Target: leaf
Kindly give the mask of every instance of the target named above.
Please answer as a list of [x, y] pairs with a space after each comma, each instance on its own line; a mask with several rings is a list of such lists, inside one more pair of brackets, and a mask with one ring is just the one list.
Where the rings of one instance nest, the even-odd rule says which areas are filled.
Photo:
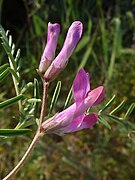
[[8, 67], [5, 71], [0, 74], [0, 81], [1, 81], [7, 77], [10, 72], [9, 71], [10, 68]]
[[31, 98], [32, 99], [28, 99], [28, 103], [34, 103], [41, 102], [41, 99]]
[[9, 35], [9, 45], [11, 48], [12, 44], [12, 37], [13, 36]]
[[35, 31], [35, 32], [38, 37], [41, 33], [42, 29], [43, 26], [43, 29], [47, 29], [46, 23], [38, 16], [34, 14], [33, 15], [33, 19]]
[[1, 25], [0, 26], [0, 30], [1, 38], [4, 38], [4, 41], [8, 43], [8, 38], [7, 37], [9, 32], [8, 30], [5, 34], [5, 31]]
[[8, 56], [9, 62], [11, 69], [15, 70], [16, 72], [17, 70], [17, 66], [14, 60], [14, 58], [12, 54], [10, 53], [12, 52], [6, 52]]
[[3, 71], [8, 67], [9, 67], [8, 63], [5, 64], [1, 66], [0, 67], [0, 72]]
[[14, 97], [5, 101], [0, 103], [0, 109], [3, 109], [8, 107], [14, 104], [19, 101], [19, 100], [23, 98], [23, 95], [19, 95], [19, 96]]
[[34, 83], [31, 82], [27, 83], [27, 85], [23, 85], [23, 87], [21, 91], [21, 94], [24, 94], [27, 90], [33, 86], [33, 84]]
[[19, 84], [19, 78], [18, 73], [14, 70], [10, 68], [9, 69], [9, 70], [14, 77]]
[[19, 49], [18, 48], [16, 55], [15, 60], [17, 63], [20, 57], [20, 54], [21, 50]]
[[114, 95], [107, 103], [99, 112], [99, 114], [103, 111], [109, 107], [110, 107], [111, 104], [115, 101], [116, 97], [116, 95]]
[[[11, 49], [8, 44], [8, 43], [3, 42], [1, 43], [6, 53], [10, 52], [11, 50]], [[3, 39], [2, 38], [2, 40], [3, 40]]]
[[51, 114], [52, 111], [54, 106], [56, 105], [60, 92], [61, 88], [61, 81], [58, 81], [53, 95], [50, 106], [49, 114]]
[[15, 49], [15, 44], [13, 43], [11, 48], [12, 50], [11, 49], [11, 54], [14, 55]]
[[114, 20], [115, 24], [115, 31], [113, 44], [111, 58], [110, 57], [110, 62], [108, 70], [108, 80], [110, 80], [112, 76], [114, 68], [115, 62], [116, 57], [119, 52], [121, 48], [120, 46], [121, 44], [121, 37], [120, 30], [121, 22], [119, 18], [115, 18]]
[[23, 119], [23, 121], [21, 121], [21, 123], [16, 127], [21, 128], [27, 128], [29, 126], [35, 125], [36, 124], [36, 120], [34, 119], [28, 119], [30, 120], [26, 119], [28, 120]]
[[101, 18], [100, 25], [101, 31], [102, 45], [103, 51], [104, 59], [106, 66], [108, 63], [108, 41], [107, 34], [105, 18], [102, 11], [101, 12]]
[[64, 109], [66, 109], [71, 101], [72, 97], [72, 87], [69, 92], [65, 102]]
[[12, 37], [13, 36], [9, 35], [9, 40], [7, 36], [8, 34], [5, 33], [5, 31], [1, 25], [0, 26], [0, 33], [2, 41], [2, 43], [1, 43], [7, 54], [9, 59], [9, 63], [11, 68], [12, 69], [16, 71], [17, 69], [17, 65], [16, 64], [12, 53], [14, 53], [15, 46], [13, 45], [12, 44]]
[[110, 114], [113, 114], [119, 111], [124, 107], [126, 100], [123, 100], [115, 109], [110, 112]]
[[80, 64], [78, 69], [79, 69], [85, 66], [87, 62], [92, 51], [92, 48], [96, 38], [96, 34], [97, 34], [95, 31], [94, 35], [93, 35], [89, 45], [85, 53], [84, 54], [83, 58]]
[[99, 65], [97, 53], [93, 50], [95, 49], [93, 49], [91, 54], [93, 58], [94, 62], [95, 60], [96, 65], [100, 66]]
[[[39, 83], [37, 79], [35, 77], [34, 80], [34, 98], [39, 99], [40, 99], [40, 94], [39, 87]], [[35, 102], [34, 105], [34, 112], [36, 118], [38, 111], [39, 113], [39, 103]]]
[[82, 48], [86, 47], [86, 46], [90, 40], [90, 36], [86, 35], [81, 39], [81, 40], [78, 45], [75, 51], [75, 53], [79, 52]]
[[5, 71], [0, 74], [0, 80], [2, 80], [10, 73], [14, 76], [17, 82], [19, 82], [19, 77], [17, 73], [15, 72], [17, 71], [15, 71], [9, 67], [5, 70]]
[[123, 121], [121, 122], [125, 123], [123, 124], [127, 126], [127, 125], [131, 127], [133, 129], [135, 129], [135, 123], [133, 122], [131, 122], [127, 119], [123, 119]]
[[37, 79], [35, 77], [34, 79], [34, 98], [40, 99], [40, 94], [39, 87], [39, 83]]
[[21, 136], [26, 134], [32, 131], [31, 129], [0, 129], [0, 136]]
[[134, 109], [135, 107], [135, 103], [132, 103], [128, 109], [124, 117], [124, 119], [130, 116], [130, 115]]
[[106, 116], [113, 121], [121, 125], [123, 125], [123, 124], [122, 120], [119, 120], [121, 119], [115, 116], [111, 115], [109, 115], [105, 114], [105, 116]]
[[100, 116], [99, 115], [98, 119], [101, 123], [105, 125], [108, 129], [111, 129], [111, 127], [109, 123], [103, 118]]

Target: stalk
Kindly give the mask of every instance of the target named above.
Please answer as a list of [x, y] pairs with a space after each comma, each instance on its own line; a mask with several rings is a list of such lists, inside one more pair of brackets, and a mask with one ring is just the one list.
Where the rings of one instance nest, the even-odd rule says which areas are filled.
[[44, 119], [46, 112], [46, 108], [47, 96], [48, 92], [49, 82], [47, 82], [43, 81], [43, 92], [42, 103], [40, 117], [38, 128], [36, 134], [33, 139], [30, 145], [22, 158], [12, 171], [2, 180], [8, 180], [12, 178], [21, 168], [24, 164], [28, 158], [29, 156], [32, 152], [34, 148], [40, 139], [43, 137], [44, 133], [42, 127], [42, 123]]

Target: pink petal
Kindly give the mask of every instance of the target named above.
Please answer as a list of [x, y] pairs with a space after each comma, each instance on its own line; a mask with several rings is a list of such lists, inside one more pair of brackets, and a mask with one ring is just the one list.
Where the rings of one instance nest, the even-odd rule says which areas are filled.
[[74, 132], [74, 131], [77, 127], [81, 126], [82, 123], [85, 115], [83, 114], [81, 115], [76, 118], [67, 126], [63, 128], [59, 129], [58, 128], [55, 132], [54, 130], [54, 133], [59, 134], [63, 134], [67, 133]]
[[74, 21], [69, 28], [69, 30], [68, 30], [66, 38], [63, 46], [62, 49], [54, 61], [54, 63], [55, 67], [60, 68], [65, 67], [66, 64], [65, 64], [71, 55], [77, 44], [80, 39], [82, 34], [83, 26], [81, 22], [79, 21]]
[[48, 60], [52, 60], [54, 58], [55, 52], [57, 46], [58, 36], [60, 32], [60, 25], [56, 23], [54, 24], [53, 24], [49, 22], [48, 25], [48, 29], [47, 42], [44, 53]]
[[87, 94], [90, 90], [90, 80], [89, 73], [86, 73], [86, 85], [87, 83], [86, 92], [86, 96]]
[[[94, 125], [96, 124], [94, 123], [96, 123], [98, 119], [98, 115], [93, 113], [94, 114], [90, 114], [84, 117], [84, 115], [78, 117], [74, 120], [73, 121], [71, 124], [66, 127], [59, 130], [60, 131], [55, 131], [54, 133], [61, 135], [63, 134], [70, 133], [82, 130], [83, 129], [89, 128], [90, 127]], [[83, 122], [79, 125], [81, 126], [78, 126], [78, 120], [79, 122], [81, 121]]]
[[96, 123], [98, 119], [98, 115], [96, 114], [90, 114], [86, 116], [85, 116], [83, 120], [81, 125], [78, 127], [76, 125], [76, 128], [75, 126], [73, 130], [72, 128], [70, 132], [73, 132], [80, 131], [80, 130], [88, 128], [94, 125], [96, 124], [94, 123]]
[[57, 128], [55, 129], [60, 129], [65, 127], [69, 125], [73, 121], [76, 110], [76, 105], [74, 102], [74, 104], [70, 106], [66, 109], [59, 113], [58, 113], [52, 117], [42, 123], [42, 127], [45, 131], [45, 132], [49, 133], [48, 132], [52, 131], [52, 127], [53, 129]]
[[45, 73], [45, 72], [50, 65], [55, 56], [55, 52], [57, 45], [58, 38], [60, 31], [60, 25], [56, 23], [54, 24], [53, 24], [49, 22], [48, 25], [47, 41], [43, 54], [41, 58], [40, 64], [39, 66], [39, 70], [41, 73]]
[[88, 72], [87, 74], [83, 68], [79, 70], [74, 80], [73, 84], [73, 88], [72, 90], [74, 99], [77, 104], [77, 105], [81, 103], [84, 99], [86, 96], [86, 95], [90, 89], [89, 77]]
[[105, 95], [104, 87], [103, 86], [99, 86], [101, 87], [96, 88], [89, 92], [86, 98], [85, 97], [85, 102], [88, 107], [91, 106], [93, 106], [99, 104], [103, 99]]

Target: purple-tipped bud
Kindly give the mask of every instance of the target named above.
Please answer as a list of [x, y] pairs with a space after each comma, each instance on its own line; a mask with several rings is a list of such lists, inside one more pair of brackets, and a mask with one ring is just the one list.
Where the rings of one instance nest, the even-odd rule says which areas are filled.
[[39, 71], [44, 74], [45, 73], [47, 69], [50, 65], [55, 56], [55, 52], [57, 45], [58, 38], [60, 31], [60, 25], [56, 23], [54, 24], [53, 24], [49, 22], [48, 25], [47, 43], [42, 56], [41, 59], [39, 67]]
[[45, 74], [44, 73], [44, 78], [48, 81], [52, 80], [53, 79], [64, 69], [66, 65], [68, 60], [76, 46], [81, 37], [82, 33], [83, 27], [82, 23], [80, 21], [76, 21], [72, 23], [68, 31], [64, 44], [62, 49], [58, 55], [54, 60], [50, 66], [47, 70]]

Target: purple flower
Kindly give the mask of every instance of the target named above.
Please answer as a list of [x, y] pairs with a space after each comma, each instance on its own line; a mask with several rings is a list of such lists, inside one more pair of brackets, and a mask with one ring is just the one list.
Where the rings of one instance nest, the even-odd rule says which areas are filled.
[[57, 45], [58, 38], [60, 31], [60, 25], [56, 23], [54, 24], [53, 24], [49, 22], [48, 25], [47, 43], [42, 56], [41, 59], [39, 67], [39, 71], [44, 74], [47, 69], [50, 65], [55, 56], [55, 52]]
[[59, 113], [55, 115], [51, 118], [47, 120], [42, 123], [42, 127], [46, 133], [52, 133], [60, 135], [77, 131], [87, 128], [94, 125], [96, 122], [98, 118], [98, 114], [94, 113], [87, 115], [87, 113], [86, 112], [89, 107], [96, 105], [101, 102], [101, 101], [104, 97], [104, 88], [103, 86], [99, 86], [98, 88], [91, 90], [90, 89], [89, 77], [88, 73], [85, 72], [84, 69], [80, 69], [76, 76], [74, 81], [73, 83], [73, 87], [72, 92], [73, 90], [73, 96], [75, 103], [71, 105], [71, 106]]
[[64, 69], [67, 64], [67, 62], [72, 53], [81, 37], [82, 33], [83, 27], [82, 23], [80, 21], [76, 21], [72, 23], [68, 31], [63, 47], [58, 55], [54, 60], [44, 75], [45, 80], [49, 81], [53, 79]]

